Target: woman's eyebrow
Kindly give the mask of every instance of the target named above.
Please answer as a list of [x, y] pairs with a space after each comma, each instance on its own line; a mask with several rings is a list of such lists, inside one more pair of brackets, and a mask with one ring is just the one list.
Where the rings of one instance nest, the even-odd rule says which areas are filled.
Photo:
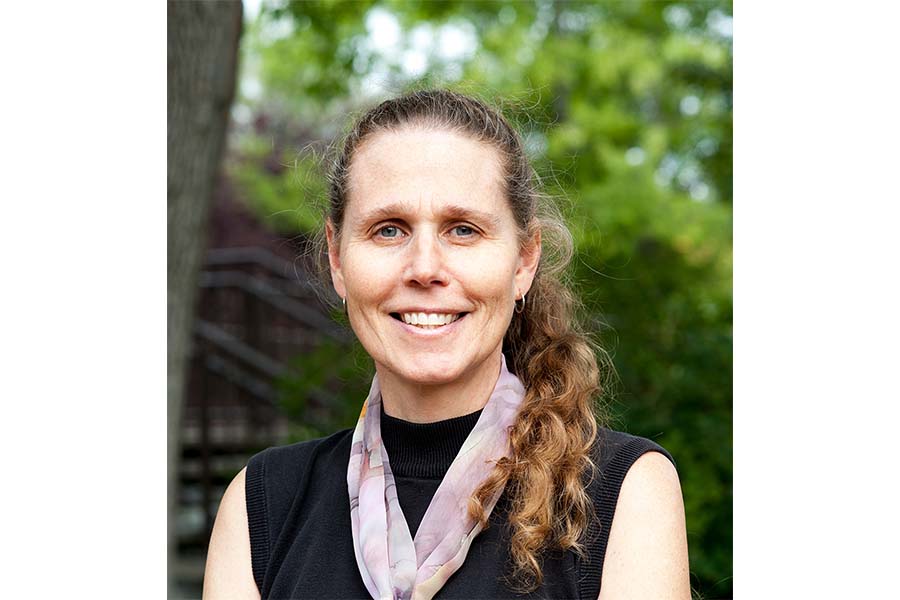
[[[492, 213], [458, 205], [449, 205], [441, 208], [441, 216], [450, 219], [471, 220], [484, 223], [491, 227], [499, 227], [501, 218]], [[396, 218], [416, 212], [409, 204], [394, 203], [373, 209], [363, 214], [361, 223], [369, 223], [384, 219]]]
[[444, 208], [444, 212], [449, 219], [470, 220], [478, 222], [485, 223], [489, 226], [494, 228], [499, 227], [501, 221], [499, 217], [492, 213], [471, 208], [455, 205], [451, 205]]

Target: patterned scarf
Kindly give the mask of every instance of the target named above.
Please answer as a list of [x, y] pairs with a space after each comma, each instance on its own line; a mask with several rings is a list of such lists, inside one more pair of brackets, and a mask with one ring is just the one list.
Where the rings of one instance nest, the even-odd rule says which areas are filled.
[[[513, 423], [525, 393], [524, 387], [517, 377], [508, 371], [503, 356], [499, 379], [476, 424], [438, 487], [413, 540], [399, 504], [395, 482], [380, 434], [381, 395], [377, 375], [373, 379], [370, 391], [354, 432], [348, 471], [352, 532], [357, 563], [364, 583], [374, 599], [430, 600], [462, 564], [472, 541], [482, 529], [468, 516], [468, 500], [492, 470], [496, 460], [509, 454], [508, 429]], [[484, 507], [489, 515], [499, 498], [500, 492]]]

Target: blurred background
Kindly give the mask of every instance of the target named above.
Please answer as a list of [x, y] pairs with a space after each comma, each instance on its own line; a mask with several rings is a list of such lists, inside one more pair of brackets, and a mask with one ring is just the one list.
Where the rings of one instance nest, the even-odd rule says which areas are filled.
[[374, 369], [350, 332], [316, 295], [305, 250], [311, 234], [320, 226], [325, 194], [323, 159], [355, 113], [412, 87], [442, 86], [473, 94], [497, 105], [518, 127], [548, 191], [560, 199], [578, 246], [571, 273], [602, 345], [612, 355], [618, 377], [606, 406], [610, 426], [656, 440], [674, 455], [683, 485], [694, 597], [729, 598], [732, 592], [732, 3], [717, 1], [665, 2], [458, 1], [436, 2], [169, 2], [169, 121], [169, 485], [170, 597], [199, 598], [209, 533], [224, 488], [252, 454], [268, 446], [318, 437], [353, 425]]

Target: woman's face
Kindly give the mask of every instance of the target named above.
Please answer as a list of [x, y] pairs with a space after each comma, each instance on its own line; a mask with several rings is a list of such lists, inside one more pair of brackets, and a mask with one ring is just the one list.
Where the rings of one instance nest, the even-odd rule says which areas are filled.
[[338, 246], [330, 222], [327, 229], [332, 276], [336, 292], [346, 299], [351, 326], [383, 377], [388, 374], [412, 384], [429, 385], [452, 383], [460, 378], [481, 375], [488, 358], [497, 356], [512, 316], [515, 300], [530, 288], [540, 255], [540, 234], [521, 250], [514, 218], [504, 194], [498, 153], [494, 148], [453, 132], [410, 127], [394, 132], [379, 132], [358, 147], [350, 169], [348, 199]]

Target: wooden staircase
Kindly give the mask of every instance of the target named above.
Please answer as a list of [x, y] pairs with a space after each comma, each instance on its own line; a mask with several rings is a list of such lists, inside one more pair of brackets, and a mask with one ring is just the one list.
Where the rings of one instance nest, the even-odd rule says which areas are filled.
[[286, 442], [287, 420], [278, 408], [276, 381], [287, 372], [290, 359], [311, 349], [323, 336], [344, 342], [349, 335], [332, 321], [316, 295], [307, 270], [261, 247], [218, 248], [209, 252], [199, 281], [200, 289], [181, 435], [181, 459], [179, 471], [178, 554], [176, 569], [179, 588], [189, 597], [200, 596], [206, 551], [218, 504], [229, 482], [257, 451]]

